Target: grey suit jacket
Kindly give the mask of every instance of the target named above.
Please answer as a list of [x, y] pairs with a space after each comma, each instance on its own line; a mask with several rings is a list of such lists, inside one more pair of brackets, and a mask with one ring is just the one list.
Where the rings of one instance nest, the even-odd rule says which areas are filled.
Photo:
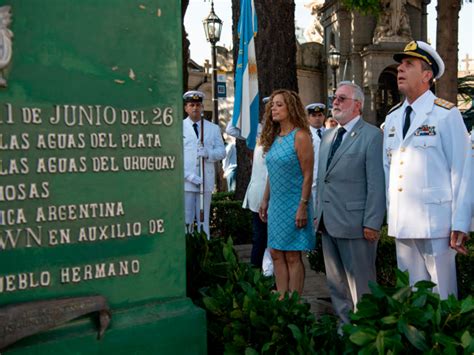
[[321, 141], [320, 150], [317, 183], [317, 198], [315, 215], [319, 225], [322, 215], [325, 228], [330, 235], [337, 238], [347, 238], [354, 239], [363, 237], [363, 226], [379, 230], [382, 224], [386, 209], [385, 198], [385, 185], [383, 165], [383, 135], [379, 128], [367, 123], [361, 118], [347, 135], [333, 157], [330, 166], [326, 167], [331, 146], [337, 134], [337, 129], [333, 129], [326, 132]]

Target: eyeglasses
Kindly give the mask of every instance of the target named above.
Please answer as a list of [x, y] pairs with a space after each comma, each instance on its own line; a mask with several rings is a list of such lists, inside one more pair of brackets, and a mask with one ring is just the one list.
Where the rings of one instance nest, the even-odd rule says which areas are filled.
[[334, 97], [333, 95], [332, 102], [335, 102], [337, 99], [340, 103], [344, 103], [347, 100], [353, 100], [357, 101], [357, 100], [353, 98], [349, 98], [344, 96], [339, 96], [335, 95]]

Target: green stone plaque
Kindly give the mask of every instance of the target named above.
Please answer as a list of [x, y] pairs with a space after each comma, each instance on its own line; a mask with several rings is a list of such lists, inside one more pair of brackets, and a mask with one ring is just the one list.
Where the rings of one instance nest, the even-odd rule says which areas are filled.
[[[105, 349], [134, 352], [142, 349], [192, 353], [205, 352], [205, 332], [204, 315], [185, 298], [185, 252], [183, 202], [182, 142], [181, 5], [179, 1], [157, 0], [132, 1], [126, 0], [52, 0], [44, 1], [10, 0], [0, 6], [0, 306], [70, 297], [104, 296], [113, 314], [110, 326], [100, 341], [95, 338], [96, 329], [83, 319], [67, 325], [85, 330], [81, 337], [73, 336], [63, 329], [53, 329], [44, 337], [39, 334], [18, 342], [9, 349], [13, 352], [31, 351], [31, 346], [44, 351], [101, 352]], [[0, 320], [0, 334], [5, 331]]]

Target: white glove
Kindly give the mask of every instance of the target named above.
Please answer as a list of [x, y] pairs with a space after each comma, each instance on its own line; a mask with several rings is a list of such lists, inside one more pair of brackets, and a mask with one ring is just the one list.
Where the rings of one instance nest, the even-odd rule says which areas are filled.
[[201, 146], [200, 145], [197, 149], [197, 156], [200, 157], [208, 158], [209, 155], [207, 149], [205, 147]]
[[202, 183], [202, 178], [199, 176], [194, 174], [190, 174], [187, 179], [192, 183], [198, 186], [200, 186]]

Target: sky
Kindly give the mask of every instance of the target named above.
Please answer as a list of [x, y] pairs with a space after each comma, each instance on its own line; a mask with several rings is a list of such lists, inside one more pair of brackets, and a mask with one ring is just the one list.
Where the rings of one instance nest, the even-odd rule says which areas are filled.
[[[202, 22], [208, 15], [211, 8], [211, 4], [210, 0], [190, 0], [184, 21], [190, 44], [191, 58], [201, 66], [205, 59], [211, 59], [211, 51], [210, 44], [206, 41]], [[465, 2], [461, 9], [459, 23], [459, 59], [464, 59], [467, 53], [469, 53], [470, 58], [474, 58], [474, 40], [472, 36], [472, 25], [474, 22], [474, 3], [467, 3]], [[214, 9], [216, 14], [223, 22], [223, 26], [221, 40], [217, 44], [228, 48], [232, 48], [232, 23], [231, 0], [214, 0]], [[310, 0], [295, 0], [295, 13], [296, 25], [303, 28], [307, 27], [311, 20], [310, 11], [303, 6]], [[436, 0], [432, 0], [428, 7], [428, 39], [434, 46], [436, 43]], [[471, 62], [471, 69], [474, 64]]]

